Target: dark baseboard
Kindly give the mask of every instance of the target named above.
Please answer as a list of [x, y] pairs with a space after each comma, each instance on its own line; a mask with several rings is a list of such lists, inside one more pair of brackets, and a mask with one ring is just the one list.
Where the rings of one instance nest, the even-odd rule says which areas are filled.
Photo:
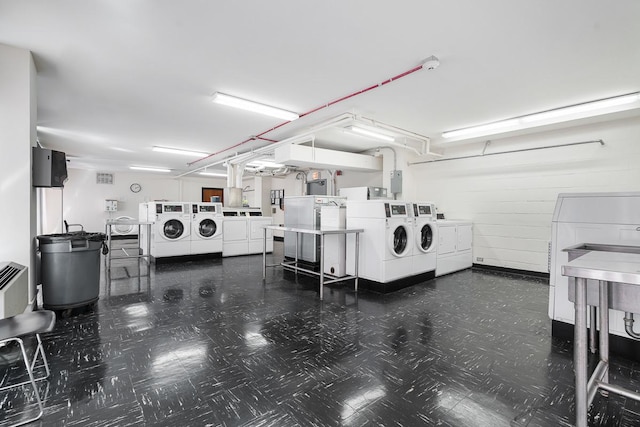
[[112, 234], [111, 237], [112, 240], [137, 240], [138, 237], [137, 234], [132, 234], [122, 235]]
[[392, 292], [418, 284], [435, 278], [435, 271], [433, 271], [399, 279], [389, 282], [383, 283], [361, 278], [359, 280], [359, 288], [365, 289], [374, 292], [383, 294]]
[[152, 258], [156, 264], [165, 264], [172, 263], [193, 261], [222, 258], [222, 252], [218, 253], [200, 254], [194, 255], [174, 256], [168, 257]]
[[550, 275], [547, 273], [524, 270], [509, 268], [494, 266], [473, 263], [473, 268], [479, 270], [483, 270], [514, 274], [519, 274], [519, 275], [549, 279]]
[[[631, 338], [627, 338], [616, 335], [610, 334], [609, 339], [610, 353], [621, 356], [634, 361], [640, 361], [640, 341]], [[574, 337], [574, 325], [552, 319], [552, 336], [566, 340], [573, 341]], [[599, 331], [596, 331], [596, 340], [598, 339]]]
[[[398, 290], [431, 280], [435, 277], [435, 271], [433, 271], [399, 279], [386, 283], [382, 283], [362, 278], [359, 278], [358, 283], [359, 290], [360, 289], [382, 294], [393, 292]], [[318, 283], [319, 279], [318, 276], [309, 274], [304, 272], [298, 272], [298, 279], [293, 271], [284, 267], [283, 274], [283, 278], [299, 280], [299, 278], [304, 277], [310, 283]], [[353, 286], [353, 280], [347, 281], [349, 287]], [[308, 265], [310, 266], [305, 265], [304, 268], [312, 269], [313, 264]], [[316, 267], [313, 271], [319, 271]]]

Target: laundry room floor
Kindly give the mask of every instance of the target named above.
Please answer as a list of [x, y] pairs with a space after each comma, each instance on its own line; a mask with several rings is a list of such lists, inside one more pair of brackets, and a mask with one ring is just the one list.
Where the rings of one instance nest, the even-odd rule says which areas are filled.
[[[574, 423], [574, 394], [571, 343], [551, 337], [547, 308], [548, 288], [544, 279], [474, 270], [461, 271], [385, 295], [360, 291], [356, 298], [350, 286], [337, 285], [325, 287], [325, 301], [319, 301], [317, 286], [305, 280], [284, 279], [282, 269], [268, 269], [266, 284], [262, 283], [262, 255], [153, 265], [149, 276], [138, 278], [135, 264], [114, 264], [109, 278], [103, 268], [100, 299], [93, 309], [58, 320], [54, 331], [43, 336], [52, 371], [50, 381], [41, 383], [41, 392], [45, 397], [45, 412], [40, 424], [48, 426], [361, 426], [568, 426]], [[613, 395], [607, 398], [597, 396], [589, 417], [592, 426], [636, 426], [640, 424], [640, 403]], [[24, 398], [24, 389], [0, 392], [0, 423], [21, 418], [36, 407]], [[640, 364], [614, 356], [610, 381], [640, 391]], [[2, 379], [15, 377], [17, 370], [4, 363]], [[282, 258], [282, 243], [276, 242], [271, 260]]]

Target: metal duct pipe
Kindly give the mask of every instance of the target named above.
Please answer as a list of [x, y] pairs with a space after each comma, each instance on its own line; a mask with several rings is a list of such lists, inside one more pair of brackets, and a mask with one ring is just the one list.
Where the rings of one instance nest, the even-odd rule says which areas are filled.
[[[306, 189], [307, 179], [306, 172], [298, 172], [295, 177], [296, 180], [301, 179], [302, 179], [302, 195], [306, 195]], [[303, 178], [298, 178], [301, 176]]]
[[635, 332], [633, 329], [634, 319], [634, 313], [629, 312], [625, 312], [624, 322], [625, 324], [625, 330], [628, 335], [637, 340], [640, 340], [640, 334]]
[[337, 170], [333, 170], [327, 169], [328, 174], [331, 178], [331, 196], [337, 196], [337, 188], [336, 190], [337, 185], [336, 178], [336, 174]]
[[378, 146], [380, 147], [376, 147], [375, 150], [388, 149], [392, 151], [393, 155], [393, 169], [394, 171], [397, 170], [397, 153], [395, 149], [393, 147], [389, 146]]

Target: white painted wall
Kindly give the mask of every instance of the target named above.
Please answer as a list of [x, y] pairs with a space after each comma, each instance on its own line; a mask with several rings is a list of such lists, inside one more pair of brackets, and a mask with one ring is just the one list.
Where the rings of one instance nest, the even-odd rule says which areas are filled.
[[[487, 153], [539, 146], [556, 145], [602, 138], [606, 145], [592, 144], [424, 164], [407, 167], [407, 178], [412, 182], [412, 194], [406, 198], [433, 201], [448, 219], [468, 219], [474, 222], [473, 251], [474, 263], [547, 273], [547, 243], [550, 239], [552, 216], [558, 192], [591, 192], [640, 191], [640, 118], [636, 117], [521, 137], [493, 141], [487, 149]], [[445, 156], [458, 156], [482, 153], [484, 143], [448, 149]]]
[[[41, 210], [43, 217], [43, 234], [61, 232], [63, 218], [69, 223], [83, 224], [85, 231], [105, 231], [105, 219], [127, 216], [137, 219], [139, 203], [157, 200], [184, 201], [200, 201], [202, 187], [225, 188], [226, 178], [201, 178], [197, 177], [176, 179], [162, 175], [145, 173], [114, 172], [114, 184], [96, 184], [96, 171], [68, 168], [69, 179], [65, 184], [64, 190], [54, 189], [45, 189], [41, 202]], [[118, 201], [118, 212], [110, 213], [105, 211], [105, 199], [114, 199]], [[131, 183], [139, 183], [143, 189], [138, 193], [130, 192]], [[64, 197], [63, 204], [64, 215], [60, 208], [62, 193]]]
[[0, 44], [0, 147], [3, 153], [0, 157], [0, 168], [2, 175], [0, 182], [0, 222], [4, 224], [3, 231], [0, 235], [0, 261], [13, 261], [29, 267], [30, 292], [29, 297], [30, 304], [35, 301], [35, 279], [36, 191], [31, 186], [31, 147], [36, 145], [36, 70], [30, 51]]
[[[63, 218], [70, 224], [82, 224], [85, 230], [93, 232], [104, 231], [106, 219], [127, 216], [137, 219], [139, 203], [158, 200], [194, 202], [201, 201], [202, 187], [223, 188], [227, 185], [226, 178], [189, 176], [177, 178], [152, 173], [112, 172], [114, 176], [114, 184], [98, 184], [96, 178], [97, 171], [72, 168], [68, 168], [69, 178], [63, 190], [55, 188], [42, 189], [40, 208], [42, 215], [42, 227], [41, 234], [64, 232], [62, 224]], [[264, 188], [264, 178], [249, 176], [243, 180], [243, 184], [253, 190], [244, 193], [250, 206], [262, 208], [265, 216], [271, 215], [269, 195], [270, 188]], [[105, 202], [108, 198], [118, 200], [118, 212], [105, 212]], [[133, 182], [142, 185], [142, 190], [138, 193], [130, 192], [130, 186]], [[269, 184], [271, 178], [265, 178]], [[266, 190], [266, 197], [262, 194]]]

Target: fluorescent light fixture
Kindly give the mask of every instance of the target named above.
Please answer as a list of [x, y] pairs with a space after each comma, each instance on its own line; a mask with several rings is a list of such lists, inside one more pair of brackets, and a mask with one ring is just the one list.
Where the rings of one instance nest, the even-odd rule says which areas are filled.
[[640, 107], [640, 92], [564, 107], [486, 124], [441, 133], [443, 138], [477, 137], [540, 126], [596, 116]]
[[285, 110], [275, 107], [240, 98], [235, 97], [218, 92], [213, 94], [213, 102], [216, 103], [241, 109], [273, 117], [279, 118], [284, 120], [291, 121], [298, 119], [299, 115], [296, 113]]
[[487, 134], [504, 132], [515, 129], [521, 122], [517, 119], [509, 119], [505, 120], [457, 130], [445, 132], [442, 134], [443, 138], [449, 138], [479, 134], [483, 135]]
[[187, 156], [196, 157], [207, 157], [208, 153], [201, 152], [181, 149], [165, 147], [155, 146], [152, 149], [153, 151], [167, 153]]
[[145, 171], [156, 172], [162, 172], [167, 173], [172, 171], [169, 169], [162, 168], [146, 167], [134, 166], [130, 166], [130, 169], [135, 170]]
[[380, 133], [372, 130], [367, 129], [357, 126], [350, 126], [348, 129], [353, 132], [360, 135], [366, 136], [377, 139], [389, 142], [395, 141], [395, 138], [389, 135]]
[[205, 172], [200, 172], [199, 175], [217, 177], [227, 177], [227, 174], [225, 173], [206, 172]]
[[280, 168], [285, 167], [285, 165], [265, 160], [254, 160], [250, 162], [245, 166], [256, 167], [263, 167], [276, 168]]
[[577, 114], [586, 113], [594, 111], [607, 109], [613, 107], [634, 103], [640, 99], [640, 93], [635, 93], [633, 94], [627, 95], [590, 102], [571, 106], [547, 111], [524, 116], [521, 119], [523, 123], [527, 123], [546, 120], [556, 118], [570, 116]]

